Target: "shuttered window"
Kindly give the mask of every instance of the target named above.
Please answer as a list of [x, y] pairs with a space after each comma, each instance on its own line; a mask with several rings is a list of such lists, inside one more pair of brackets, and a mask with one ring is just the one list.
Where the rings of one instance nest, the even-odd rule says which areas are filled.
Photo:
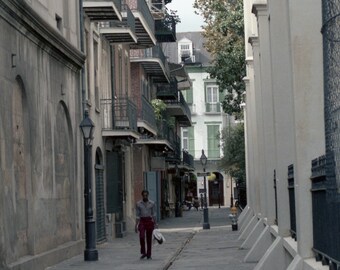
[[209, 125], [207, 126], [208, 142], [208, 158], [220, 158], [219, 141], [218, 134], [219, 136], [219, 125]]
[[194, 132], [194, 127], [187, 127], [189, 128], [184, 128], [182, 132], [182, 148], [190, 153], [190, 154], [194, 156], [195, 147]]

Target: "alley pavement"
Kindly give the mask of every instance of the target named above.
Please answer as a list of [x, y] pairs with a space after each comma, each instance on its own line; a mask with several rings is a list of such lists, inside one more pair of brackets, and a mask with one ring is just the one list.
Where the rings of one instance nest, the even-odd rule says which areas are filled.
[[238, 239], [239, 231], [232, 231], [229, 218], [229, 208], [219, 208], [211, 207], [209, 210], [209, 216], [210, 230], [202, 230], [203, 215], [203, 211], [196, 211], [194, 208], [189, 211], [183, 211], [183, 217], [176, 217], [164, 219], [159, 222], [159, 228], [166, 240], [162, 245], [154, 244], [152, 252], [152, 260], [140, 259], [138, 234], [132, 232], [128, 233], [126, 237], [117, 239], [98, 246], [99, 260], [95, 262], [84, 262], [82, 254], [65, 261], [57, 265], [47, 268], [47, 270], [107, 270], [111, 269], [124, 270], [141, 270], [162, 269], [166, 270], [201, 269], [249, 270], [254, 269], [255, 264], [245, 263], [242, 261], [248, 251], [239, 249], [241, 243]]

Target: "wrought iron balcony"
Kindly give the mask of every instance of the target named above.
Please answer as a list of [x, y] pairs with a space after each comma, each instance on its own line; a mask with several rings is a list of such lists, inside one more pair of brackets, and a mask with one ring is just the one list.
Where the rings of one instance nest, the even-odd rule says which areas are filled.
[[127, 5], [123, 4], [122, 7], [122, 18], [123, 18], [122, 22], [116, 21], [101, 22], [100, 27], [100, 33], [111, 43], [120, 43], [133, 44], [137, 43], [137, 37], [135, 31], [135, 20], [133, 15], [131, 11]]
[[110, 21], [117, 20], [121, 21], [122, 20], [121, 9], [121, 0], [84, 0], [83, 3], [83, 9], [84, 11], [90, 19], [92, 21]]
[[140, 137], [137, 130], [137, 108], [135, 104], [128, 98], [119, 98], [114, 100], [110, 99], [101, 99], [102, 124], [102, 136], [125, 137], [131, 137], [136, 139]]
[[155, 21], [155, 30], [156, 38], [158, 42], [175, 42], [176, 40], [176, 23], [173, 16], [169, 15], [167, 15], [163, 20], [159, 20]]
[[177, 98], [173, 100], [169, 100], [169, 99], [163, 101], [167, 104], [167, 111], [170, 115], [175, 116], [178, 122], [181, 126], [191, 126], [191, 114], [190, 109], [185, 99], [180, 91], [178, 91]]
[[162, 49], [159, 45], [154, 46], [154, 47], [146, 49], [130, 50], [130, 61], [133, 63], [141, 63], [146, 73], [150, 75], [155, 83], [169, 82], [170, 78], [170, 71], [168, 63]]
[[139, 106], [138, 113], [138, 126], [139, 130], [142, 134], [151, 134], [156, 135], [157, 133], [156, 116], [153, 108], [149, 101], [143, 96], [142, 95], [141, 102], [141, 106]]
[[154, 46], [156, 44], [155, 29], [155, 22], [152, 14], [148, 5], [145, 0], [123, 0], [125, 4], [127, 4], [131, 10], [136, 20], [136, 34], [138, 38], [138, 44], [131, 46], [134, 48], [145, 48]]
[[[138, 126], [139, 130], [142, 134], [140, 138], [137, 142], [137, 144], [145, 144], [152, 145], [156, 149], [162, 151], [165, 149], [169, 150], [174, 151], [174, 147], [176, 147], [173, 143], [175, 140], [174, 130], [170, 127], [168, 121], [164, 118], [160, 119], [156, 119], [152, 105], [146, 100], [147, 99], [142, 98], [145, 110], [142, 112], [146, 114], [142, 117], [147, 118], [147, 116], [149, 120], [143, 119], [139, 114], [138, 121]], [[151, 136], [150, 132], [145, 132], [146, 129], [149, 129], [150, 124], [154, 125], [152, 124], [155, 123], [155, 131]], [[151, 123], [147, 123], [150, 121]]]
[[194, 169], [194, 157], [186, 151], [184, 149], [182, 152], [182, 162], [184, 166], [186, 166], [191, 169]]
[[171, 78], [170, 83], [171, 84], [164, 84], [157, 87], [157, 98], [164, 100], [174, 100], [178, 99], [178, 90], [177, 81], [175, 78]]
[[180, 164], [181, 160], [181, 151], [180, 147], [181, 143], [180, 137], [175, 134], [173, 130], [173, 134], [169, 139], [169, 140], [172, 150], [167, 153], [166, 161], [169, 163], [176, 164]]
[[164, 18], [165, 14], [165, 1], [163, 0], [147, 0], [148, 5], [155, 20], [159, 20]]

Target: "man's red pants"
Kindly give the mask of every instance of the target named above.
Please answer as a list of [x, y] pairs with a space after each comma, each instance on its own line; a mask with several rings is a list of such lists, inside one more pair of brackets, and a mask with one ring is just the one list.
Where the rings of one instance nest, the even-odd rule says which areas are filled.
[[[147, 257], [151, 257], [152, 237], [153, 232], [154, 228], [154, 222], [152, 218], [142, 218], [144, 217], [140, 218], [140, 219], [138, 227], [140, 240], [140, 247], [141, 247], [140, 251], [142, 255], [147, 255]], [[145, 249], [145, 238], [146, 236], [147, 252]]]

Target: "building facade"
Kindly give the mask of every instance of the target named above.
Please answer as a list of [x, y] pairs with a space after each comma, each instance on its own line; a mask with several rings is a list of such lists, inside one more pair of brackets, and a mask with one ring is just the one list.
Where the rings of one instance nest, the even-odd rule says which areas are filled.
[[0, 206], [2, 214], [0, 220], [1, 236], [0, 269], [38, 269], [57, 262], [65, 252], [69, 256], [77, 254], [83, 249], [82, 178], [82, 136], [78, 127], [82, 117], [81, 104], [80, 71], [83, 65], [85, 58], [80, 49], [79, 42], [79, 25], [77, 19], [79, 15], [79, 1], [64, 1], [57, 5], [49, 1], [31, 1], [1, 1], [0, 6], [1, 27], [0, 48], [1, 52], [0, 77], [1, 83], [0, 120], [1, 132], [0, 139], [1, 201]]
[[[180, 149], [180, 126], [191, 126], [191, 116], [185, 101], [178, 98], [181, 94], [165, 56], [162, 43], [175, 41], [175, 22], [167, 13], [163, 1], [128, 0], [92, 1], [83, 0], [54, 2], [45, 0], [0, 1], [1, 33], [0, 41], [1, 59], [0, 79], [4, 87], [0, 104], [0, 167], [1, 173], [0, 206], [4, 214], [0, 220], [1, 236], [0, 255], [0, 269], [42, 269], [80, 253], [85, 249], [84, 156], [84, 144], [79, 126], [87, 111], [95, 127], [91, 148], [91, 162], [90, 173], [96, 244], [100, 244], [133, 231], [135, 220], [135, 202], [141, 198], [141, 190], [147, 188], [150, 192], [150, 197], [157, 202], [158, 219], [175, 216], [175, 203], [180, 199], [178, 191], [186, 174], [193, 169], [193, 157]], [[160, 117], [155, 114], [154, 100], [161, 100], [165, 106]]]
[[[206, 171], [215, 174], [216, 179], [208, 178], [212, 181], [207, 181], [207, 199], [208, 205], [230, 206], [231, 202], [231, 190], [233, 195], [235, 185], [220, 165], [220, 161], [223, 153], [221, 147], [221, 141], [220, 137], [221, 133], [225, 128], [235, 125], [235, 119], [223, 112], [222, 103], [224, 96], [223, 92], [219, 92], [219, 87], [216, 79], [212, 79], [206, 69], [211, 65], [212, 58], [204, 47], [204, 38], [201, 32], [186, 32], [177, 34], [177, 43], [169, 44], [167, 49], [170, 53], [170, 59], [175, 62], [182, 64], [189, 75], [191, 82], [191, 87], [183, 92], [184, 97], [189, 105], [192, 117], [192, 127], [183, 127], [181, 137], [182, 148], [189, 152], [195, 158], [195, 173], [203, 171], [200, 159], [203, 149], [208, 159]], [[196, 180], [197, 185], [194, 189], [194, 196], [202, 197], [204, 189], [204, 178], [199, 176]]]
[[246, 124], [247, 182], [248, 206], [240, 218], [241, 237], [244, 241], [241, 247], [249, 250], [244, 261], [258, 262], [255, 269], [335, 269], [340, 268], [338, 252], [338, 224], [337, 157], [336, 122], [337, 86], [338, 77], [337, 64], [337, 36], [338, 26], [335, 22], [339, 11], [339, 4], [333, 1], [271, 1], [244, 1], [246, 53], [247, 68], [245, 120]]

